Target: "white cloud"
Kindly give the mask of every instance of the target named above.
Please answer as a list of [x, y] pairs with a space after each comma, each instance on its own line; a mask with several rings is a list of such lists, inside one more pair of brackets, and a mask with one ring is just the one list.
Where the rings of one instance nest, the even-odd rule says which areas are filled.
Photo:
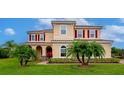
[[112, 25], [109, 25], [105, 26], [105, 27], [102, 31], [101, 35], [103, 39], [110, 39], [115, 41], [116, 42], [124, 42], [124, 26]]
[[39, 18], [38, 21], [40, 24], [51, 25], [51, 21], [76, 21], [76, 24], [81, 25], [90, 25], [90, 23], [86, 20], [83, 18], [60, 18], [62, 19], [58, 18]]
[[15, 35], [15, 32], [13, 28], [6, 28], [4, 31], [5, 34], [8, 35]]
[[76, 21], [76, 24], [79, 25], [90, 25], [90, 23], [86, 20], [82, 18], [39, 18], [38, 20], [37, 18], [37, 23], [35, 27], [35, 28], [40, 29], [47, 29], [51, 28], [52, 24], [51, 26], [51, 21]]
[[48, 29], [52, 27], [51, 22], [52, 21], [57, 19], [53, 18], [40, 18], [38, 19], [37, 20], [37, 25], [36, 23], [35, 28], [39, 30], [40, 29]]
[[38, 20], [39, 24], [51, 25], [51, 21], [56, 20], [55, 18], [46, 18], [42, 19], [44, 18], [39, 18]]
[[82, 18], [65, 18], [66, 21], [76, 21], [76, 24], [79, 25], [90, 25], [90, 23], [86, 20]]

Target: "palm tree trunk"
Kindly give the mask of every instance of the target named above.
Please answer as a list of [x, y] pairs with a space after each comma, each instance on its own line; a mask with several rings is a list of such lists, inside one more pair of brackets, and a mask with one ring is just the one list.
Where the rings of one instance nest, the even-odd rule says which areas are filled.
[[20, 60], [20, 65], [23, 66], [23, 59]]
[[26, 61], [25, 64], [26, 67], [28, 62], [28, 61]]
[[79, 64], [80, 62], [82, 66], [83, 64], [83, 63], [80, 59], [78, 52], [77, 54], [77, 58], [79, 62]]
[[82, 59], [83, 64], [85, 64], [84, 56], [83, 54]]
[[88, 57], [87, 62], [85, 65], [89, 65], [88, 64], [90, 60], [90, 57]]

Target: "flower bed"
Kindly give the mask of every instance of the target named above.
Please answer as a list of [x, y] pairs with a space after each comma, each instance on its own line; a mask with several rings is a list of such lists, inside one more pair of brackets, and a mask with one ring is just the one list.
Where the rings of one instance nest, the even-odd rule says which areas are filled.
[[[75, 58], [52, 58], [47, 61], [50, 63], [78, 63], [78, 60]], [[120, 59], [116, 58], [104, 58], [100, 59], [92, 59], [91, 58], [90, 63], [119, 63], [120, 61]]]

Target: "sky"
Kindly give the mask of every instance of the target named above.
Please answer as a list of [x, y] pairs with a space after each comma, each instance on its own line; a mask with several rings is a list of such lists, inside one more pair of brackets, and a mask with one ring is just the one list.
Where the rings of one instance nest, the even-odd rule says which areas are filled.
[[29, 31], [35, 30], [48, 29], [52, 28], [51, 25], [51, 21], [55, 20], [68, 21], [76, 21], [78, 25], [95, 25], [103, 26], [103, 28], [101, 32], [101, 38], [103, 39], [112, 40], [114, 41], [112, 45], [112, 46], [120, 48], [124, 48], [124, 18], [0, 18], [0, 45], [4, 43], [9, 40], [13, 40], [17, 43], [22, 43], [27, 41], [27, 36], [26, 32]]

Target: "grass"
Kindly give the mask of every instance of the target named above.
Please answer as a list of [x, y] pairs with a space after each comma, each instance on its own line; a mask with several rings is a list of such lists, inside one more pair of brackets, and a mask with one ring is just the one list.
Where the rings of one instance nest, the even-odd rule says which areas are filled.
[[0, 59], [0, 75], [123, 75], [124, 73], [124, 65], [122, 64], [89, 64], [91, 65], [87, 68], [81, 68], [74, 64], [70, 64], [66, 65], [67, 64], [59, 65], [52, 65], [54, 64], [48, 65], [36, 65], [34, 61], [32, 64], [31, 62], [29, 67], [20, 67], [17, 59], [13, 58], [8, 58], [10, 59]]

